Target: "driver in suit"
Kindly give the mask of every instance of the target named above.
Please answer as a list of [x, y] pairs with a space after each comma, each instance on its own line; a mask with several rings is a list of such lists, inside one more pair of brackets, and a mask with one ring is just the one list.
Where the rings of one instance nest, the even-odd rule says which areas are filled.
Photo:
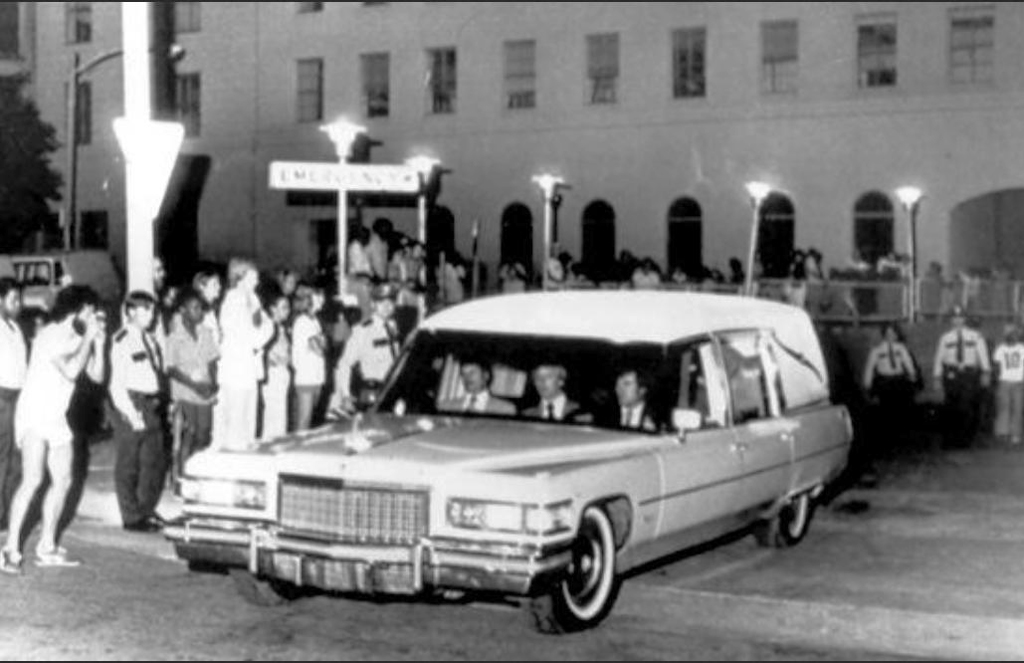
[[440, 412], [456, 412], [494, 414], [511, 416], [516, 414], [516, 407], [512, 402], [495, 396], [490, 392], [491, 371], [488, 365], [481, 358], [467, 357], [462, 359], [459, 371], [463, 386], [466, 393], [461, 397], [442, 400], [437, 407]]
[[647, 401], [650, 379], [645, 373], [633, 367], [627, 367], [619, 372], [616, 380], [615, 391], [618, 404], [618, 410], [615, 423], [621, 428], [653, 432], [657, 431], [657, 426], [652, 415], [651, 409]]

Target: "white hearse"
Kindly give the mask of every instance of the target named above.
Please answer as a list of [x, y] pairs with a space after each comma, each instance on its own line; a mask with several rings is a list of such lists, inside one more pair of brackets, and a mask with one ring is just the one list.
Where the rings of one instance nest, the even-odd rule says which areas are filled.
[[[410, 337], [373, 405], [354, 419], [260, 443], [250, 452], [205, 450], [188, 461], [183, 481], [184, 515], [164, 531], [191, 568], [229, 570], [249, 600], [275, 602], [301, 588], [360, 593], [426, 595], [454, 590], [520, 596], [537, 629], [565, 633], [594, 626], [612, 610], [623, 575], [632, 568], [747, 527], [766, 545], [791, 546], [805, 537], [818, 495], [845, 467], [853, 433], [846, 408], [830, 403], [826, 366], [811, 320], [800, 308], [743, 297], [674, 292], [588, 291], [501, 295], [454, 306], [428, 318]], [[489, 406], [465, 410], [483, 377]], [[642, 417], [622, 407], [642, 396]], [[541, 401], [559, 405], [553, 420]]]

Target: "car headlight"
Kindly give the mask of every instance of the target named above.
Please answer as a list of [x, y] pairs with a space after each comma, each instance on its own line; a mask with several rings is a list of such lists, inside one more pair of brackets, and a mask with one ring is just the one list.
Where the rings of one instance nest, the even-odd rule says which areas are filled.
[[453, 498], [448, 500], [446, 512], [449, 525], [458, 528], [516, 533], [551, 534], [570, 530], [572, 526], [573, 513], [570, 501], [546, 505], [493, 502], [471, 499]]
[[266, 496], [267, 487], [265, 482], [218, 479], [183, 477], [180, 484], [181, 490], [181, 495], [185, 502], [221, 506], [260, 510], [266, 507], [267, 500]]

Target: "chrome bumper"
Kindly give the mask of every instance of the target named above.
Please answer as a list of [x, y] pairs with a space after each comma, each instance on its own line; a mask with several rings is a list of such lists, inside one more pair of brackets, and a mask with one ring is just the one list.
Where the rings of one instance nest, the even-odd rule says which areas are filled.
[[568, 547], [549, 550], [536, 547], [497, 543], [479, 544], [449, 539], [423, 539], [413, 546], [381, 545], [316, 541], [288, 535], [265, 523], [224, 522], [218, 523], [186, 521], [164, 527], [164, 535], [174, 543], [177, 555], [186, 560], [247, 568], [256, 575], [281, 579], [297, 585], [342, 592], [416, 595], [428, 589], [452, 589], [530, 595], [535, 586], [558, 573], [571, 562]]

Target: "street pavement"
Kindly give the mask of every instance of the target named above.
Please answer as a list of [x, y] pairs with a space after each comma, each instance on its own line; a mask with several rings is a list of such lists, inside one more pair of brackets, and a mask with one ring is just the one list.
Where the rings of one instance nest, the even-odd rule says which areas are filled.
[[[689, 627], [730, 630], [775, 641], [933, 658], [1024, 660], [1024, 564], [1018, 551], [1024, 550], [1024, 451], [989, 447], [964, 450], [922, 448], [892, 454], [878, 462], [878, 485], [851, 487], [820, 507], [807, 541], [790, 551], [759, 550], [750, 539], [719, 548], [716, 552], [669, 562], [664, 568], [626, 580], [615, 613], [640, 617], [667, 630]], [[89, 469], [76, 513], [76, 520], [121, 528], [113, 481], [114, 451], [110, 440], [95, 443], [90, 447]], [[161, 558], [173, 559], [173, 551], [160, 535], [138, 534], [136, 545]], [[158, 509], [162, 516], [171, 519], [181, 512], [182, 502], [167, 490]], [[111, 541], [127, 533], [110, 531]]]

